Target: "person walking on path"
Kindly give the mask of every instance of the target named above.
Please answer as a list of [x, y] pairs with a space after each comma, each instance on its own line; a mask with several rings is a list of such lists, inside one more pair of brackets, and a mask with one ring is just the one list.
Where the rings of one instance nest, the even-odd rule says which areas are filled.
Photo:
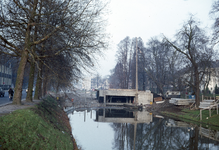
[[13, 94], [14, 92], [11, 87], [10, 87], [8, 91], [9, 96], [9, 100], [12, 100]]

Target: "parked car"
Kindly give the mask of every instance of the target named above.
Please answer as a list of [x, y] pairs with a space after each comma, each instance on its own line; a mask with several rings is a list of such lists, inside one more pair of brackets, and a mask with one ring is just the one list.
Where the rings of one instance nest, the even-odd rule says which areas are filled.
[[5, 92], [0, 86], [0, 97], [3, 96], [4, 98]]
[[[28, 91], [28, 87], [26, 90], [26, 94]], [[33, 93], [34, 91], [34, 87], [32, 91]]]

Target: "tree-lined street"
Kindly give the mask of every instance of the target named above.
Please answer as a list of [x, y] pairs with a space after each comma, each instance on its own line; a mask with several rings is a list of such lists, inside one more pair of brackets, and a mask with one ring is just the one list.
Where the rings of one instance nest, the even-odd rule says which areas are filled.
[[[101, 55], [102, 51], [107, 48], [107, 34], [104, 32], [105, 28], [105, 21], [103, 17], [105, 15], [106, 11], [107, 2], [99, 0], [97, 1], [92, 0], [88, 1], [72, 0], [63, 1], [59, 0], [54, 1], [52, 0], [46, 1], [48, 0], [18, 0], [10, 1], [4, 0], [0, 2], [1, 7], [0, 22], [0, 54], [10, 56], [10, 60], [17, 59], [17, 68], [15, 90], [13, 103], [20, 105], [21, 103], [21, 96], [25, 74], [29, 74], [28, 79], [28, 89], [31, 89], [35, 86], [35, 92], [34, 99], [39, 99], [46, 94], [47, 90], [54, 89], [58, 92], [62, 88], [73, 87], [82, 77], [84, 71], [89, 71], [94, 65], [95, 61], [97, 55]], [[28, 91], [26, 100], [31, 102], [33, 97], [31, 90]]]

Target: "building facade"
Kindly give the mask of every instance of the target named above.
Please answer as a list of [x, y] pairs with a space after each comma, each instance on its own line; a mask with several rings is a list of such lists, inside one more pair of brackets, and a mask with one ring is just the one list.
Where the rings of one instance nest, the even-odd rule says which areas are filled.
[[11, 87], [12, 83], [12, 72], [11, 65], [7, 66], [0, 64], [0, 87], [5, 90], [7, 90]]
[[84, 78], [82, 82], [82, 89], [89, 90], [91, 89], [91, 78], [87, 77], [88, 78]]

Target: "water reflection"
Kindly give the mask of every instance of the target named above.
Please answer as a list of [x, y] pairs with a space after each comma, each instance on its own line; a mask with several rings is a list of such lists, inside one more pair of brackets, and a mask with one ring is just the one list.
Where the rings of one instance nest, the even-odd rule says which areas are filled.
[[96, 120], [94, 121], [103, 122], [121, 123], [132, 123], [130, 124], [139, 123], [148, 123], [152, 122], [153, 116], [152, 118], [152, 114], [144, 110], [142, 111], [137, 111], [121, 109], [100, 109], [96, 111]]
[[[77, 142], [79, 141], [81, 143], [82, 147], [88, 150], [103, 150], [101, 149], [108, 150], [114, 149], [117, 150], [143, 150], [147, 149], [162, 150], [175, 150], [179, 149], [198, 150], [219, 150], [219, 132], [201, 127], [193, 126], [184, 122], [174, 120], [166, 118], [159, 116], [153, 117], [149, 112], [145, 111], [134, 111], [119, 109], [100, 109], [98, 110], [94, 110], [89, 112], [85, 111], [81, 112], [74, 111], [74, 113], [69, 116], [70, 120], [73, 130], [73, 135], [76, 136]], [[89, 140], [86, 139], [90, 136]]]
[[208, 129], [201, 127], [199, 129], [199, 134], [202, 136], [206, 137], [210, 139], [215, 140], [219, 142], [219, 131]]

